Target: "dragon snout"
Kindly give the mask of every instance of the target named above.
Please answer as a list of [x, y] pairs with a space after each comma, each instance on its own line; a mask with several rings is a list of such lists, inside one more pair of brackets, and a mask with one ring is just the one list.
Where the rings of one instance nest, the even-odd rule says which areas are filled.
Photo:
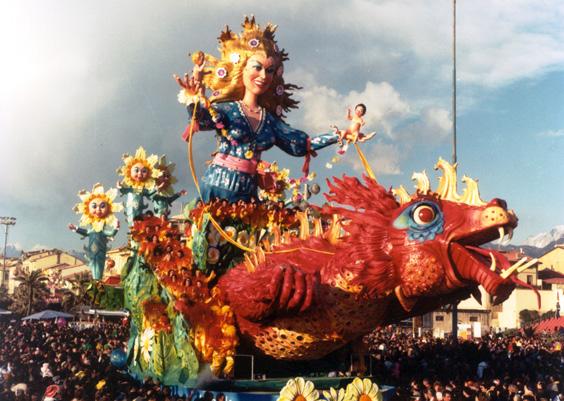
[[490, 201], [480, 215], [480, 221], [483, 226], [500, 226], [507, 225], [511, 227], [516, 227], [518, 219], [513, 211], [507, 209], [507, 203], [501, 199], [495, 198], [491, 201]]

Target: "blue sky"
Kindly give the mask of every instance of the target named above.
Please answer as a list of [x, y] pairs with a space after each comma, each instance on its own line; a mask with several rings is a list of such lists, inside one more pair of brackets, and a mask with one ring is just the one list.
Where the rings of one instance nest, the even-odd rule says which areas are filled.
[[[78, 200], [76, 193], [100, 181], [107, 187], [115, 185], [122, 154], [143, 145], [150, 153], [165, 154], [178, 165], [179, 188], [186, 188], [193, 197], [194, 188], [189, 177], [184, 145], [180, 139], [187, 115], [176, 101], [177, 86], [170, 76], [190, 69], [186, 53], [199, 49], [215, 54], [217, 35], [226, 23], [237, 31], [243, 15], [254, 13], [261, 24], [271, 21], [279, 25], [276, 38], [291, 56], [285, 66], [286, 80], [304, 87], [299, 93], [300, 109], [291, 113], [288, 122], [311, 133], [327, 131], [329, 124], [342, 124], [345, 107], [361, 101], [368, 105], [367, 129], [378, 131], [377, 139], [364, 147], [382, 184], [411, 187], [411, 172], [431, 169], [439, 156], [451, 157], [451, 1], [358, 1], [260, 2], [252, 0], [199, 2], [195, 1], [4, 1], [0, 6], [0, 39], [4, 55], [0, 70], [0, 150], [0, 215], [16, 216], [18, 224], [11, 229], [9, 241], [27, 250], [37, 246], [77, 249], [82, 246], [80, 238], [66, 229], [67, 223], [79, 221], [71, 209]], [[564, 3], [557, 1], [458, 1], [458, 155], [460, 172], [479, 179], [483, 199], [503, 197], [521, 218], [513, 243], [523, 243], [527, 237], [564, 223], [563, 148], [564, 144]], [[360, 165], [353, 155], [330, 171], [323, 166], [334, 154], [333, 149], [320, 154], [311, 167], [322, 177], [344, 173], [360, 174]], [[213, 139], [203, 134], [196, 138], [197, 161], [200, 171], [213, 148]], [[302, 160], [290, 159], [274, 149], [265, 157], [291, 166], [297, 175]]]

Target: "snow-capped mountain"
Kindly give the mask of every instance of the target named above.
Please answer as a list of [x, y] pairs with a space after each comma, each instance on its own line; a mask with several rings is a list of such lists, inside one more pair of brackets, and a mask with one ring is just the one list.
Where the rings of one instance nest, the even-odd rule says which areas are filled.
[[564, 225], [558, 225], [548, 232], [530, 236], [522, 245], [501, 245], [494, 241], [488, 244], [485, 248], [495, 249], [505, 251], [519, 250], [521, 252], [530, 257], [539, 257], [552, 250], [557, 245], [564, 244]]
[[[6, 257], [9, 258], [16, 258], [20, 257], [23, 251], [23, 250], [19, 244], [7, 244], [6, 249]], [[0, 250], [0, 255], [4, 256], [4, 251], [3, 246]]]
[[558, 225], [548, 232], [539, 234], [532, 236], [528, 237], [524, 245], [527, 245], [539, 248], [543, 248], [553, 243], [558, 243], [561, 239], [564, 243], [564, 225]]

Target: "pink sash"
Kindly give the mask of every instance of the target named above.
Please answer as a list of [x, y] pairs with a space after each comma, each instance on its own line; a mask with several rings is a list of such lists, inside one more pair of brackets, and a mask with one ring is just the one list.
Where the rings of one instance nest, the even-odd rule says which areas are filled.
[[244, 159], [229, 155], [220, 153], [217, 153], [212, 161], [212, 165], [216, 165], [224, 167], [252, 175], [256, 173], [257, 168], [258, 160], [251, 159], [251, 160]]

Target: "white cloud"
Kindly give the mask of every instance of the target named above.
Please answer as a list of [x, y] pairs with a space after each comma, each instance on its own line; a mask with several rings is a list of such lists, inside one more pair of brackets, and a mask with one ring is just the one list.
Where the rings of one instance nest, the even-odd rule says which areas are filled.
[[[287, 81], [303, 85], [300, 110], [290, 113], [290, 123], [309, 132], [327, 131], [330, 124], [345, 125], [344, 108], [361, 100], [368, 105], [366, 129], [379, 131], [378, 141], [365, 145], [378, 173], [397, 174], [403, 161], [415, 156], [409, 146], [422, 143], [439, 144], [450, 130], [449, 114], [451, 74], [451, 1], [388, 1], [356, 0], [345, 2], [335, 0], [302, 2], [219, 1], [210, 3], [180, 2], [170, 7], [147, 0], [110, 2], [60, 0], [55, 8], [51, 2], [25, 0], [1, 3], [0, 41], [4, 53], [0, 69], [0, 147], [3, 151], [0, 168], [4, 172], [0, 197], [15, 214], [43, 219], [45, 226], [59, 227], [61, 219], [70, 218], [77, 191], [99, 181], [106, 186], [114, 184], [122, 152], [133, 152], [140, 144], [153, 153], [165, 153], [179, 165], [185, 165], [185, 147], [179, 140], [186, 114], [175, 101], [176, 87], [170, 76], [190, 69], [185, 53], [200, 49], [216, 54], [216, 37], [226, 22], [237, 33], [242, 15], [254, 11], [260, 24], [270, 20], [280, 25], [277, 37], [290, 54]], [[547, 71], [564, 68], [564, 28], [564, 3], [557, 1], [523, 1], [481, 0], [458, 2], [458, 77], [465, 87], [458, 98], [464, 106], [483, 99], [485, 92], [524, 78], [536, 78]], [[206, 134], [196, 136], [195, 153], [198, 175], [202, 172], [214, 141]], [[21, 236], [26, 241], [48, 242], [53, 235], [46, 227], [42, 238], [35, 230]], [[182, 189], [191, 184], [187, 168], [177, 169]], [[560, 136], [560, 130], [546, 132], [544, 136]]]
[[335, 89], [317, 83], [310, 72], [299, 71], [291, 76], [301, 76], [307, 83], [302, 90], [297, 93], [297, 98], [301, 101], [300, 110], [297, 114], [301, 114], [301, 124], [310, 132], [327, 131], [330, 125], [336, 125], [346, 129], [347, 122], [345, 118], [347, 107], [353, 108], [357, 103], [364, 103], [368, 109], [364, 118], [366, 123], [365, 132], [380, 131], [391, 137], [395, 123], [410, 114], [410, 107], [390, 83], [384, 82], [376, 83], [369, 81], [361, 92], [351, 91], [345, 94], [341, 94]]
[[[414, 76], [432, 81], [440, 81], [444, 84], [450, 84], [452, 60], [452, 6], [450, 1], [413, 1], [409, 0], [383, 1], [354, 0], [349, 2], [330, 2], [316, 12], [316, 22], [329, 24], [334, 33], [345, 41], [343, 58], [339, 51], [333, 55], [335, 60], [342, 60], [343, 71], [352, 66], [374, 67], [373, 71], [388, 80], [409, 80]], [[564, 30], [561, 22], [564, 18], [564, 3], [556, 0], [540, 2], [521, 0], [509, 2], [500, 0], [477, 0], [457, 3], [457, 65], [459, 81], [483, 87], [499, 87], [521, 79], [535, 77], [552, 69], [564, 69]]]
[[562, 69], [564, 65], [564, 50], [561, 45], [564, 35], [561, 22], [564, 17], [564, 3], [556, 1], [539, 2], [521, 1], [509, 3], [497, 0], [480, 7], [480, 2], [460, 2], [459, 15], [458, 55], [460, 70], [459, 78], [464, 81], [483, 86], [497, 87], [505, 85], [520, 79], [535, 77], [551, 69]]
[[449, 136], [452, 131], [452, 122], [449, 111], [435, 107], [424, 107], [419, 113], [418, 118], [414, 119], [408, 123], [399, 130], [401, 138], [405, 141], [416, 143], [437, 144], [441, 142]]
[[41, 244], [34, 244], [30, 250], [30, 251], [34, 251], [45, 250], [53, 249], [53, 247]]
[[564, 137], [564, 129], [560, 129], [556, 130], [549, 130], [538, 133], [537, 136], [542, 137], [548, 137], [552, 138], [559, 137]]
[[[388, 144], [379, 142], [371, 145], [366, 152], [365, 155], [370, 166], [376, 175], [397, 175], [401, 173], [400, 163], [402, 159], [402, 153], [398, 145], [394, 144]], [[356, 152], [354, 148], [350, 148], [348, 152], [350, 152], [355, 155], [351, 157], [346, 157], [346, 163], [352, 166], [354, 170], [360, 173], [365, 173], [365, 169], [361, 162], [359, 157], [356, 156]]]

